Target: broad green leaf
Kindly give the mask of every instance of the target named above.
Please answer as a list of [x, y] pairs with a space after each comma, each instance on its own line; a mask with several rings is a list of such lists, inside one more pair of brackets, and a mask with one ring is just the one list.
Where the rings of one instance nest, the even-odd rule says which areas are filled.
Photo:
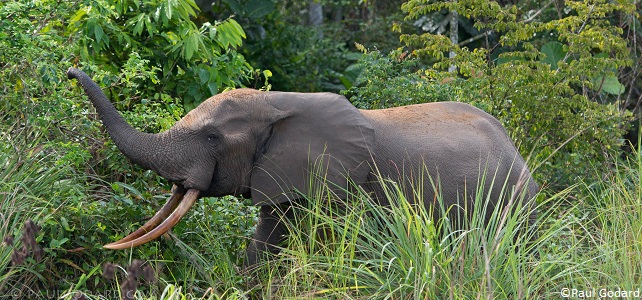
[[344, 76], [340, 76], [342, 77], [339, 77], [340, 82], [342, 83], [345, 89], [349, 89], [353, 86], [352, 81], [351, 81], [347, 78]]
[[165, 9], [165, 16], [167, 20], [171, 20], [173, 15], [173, 6], [172, 1], [169, 1], [164, 3]]
[[245, 33], [240, 25], [233, 19], [229, 19], [217, 25], [218, 38], [217, 41], [221, 46], [222, 48], [226, 49], [230, 47], [237, 47], [242, 45], [242, 39], [246, 37]]
[[85, 27], [85, 33], [90, 36], [95, 32], [94, 28], [96, 25], [97, 20], [94, 18], [88, 18]]
[[[59, 220], [63, 228], [67, 231], [74, 231], [74, 228], [71, 228], [69, 225], [69, 223], [65, 217], [61, 217]], [[61, 242], [64, 243], [64, 242], [65, 241]]]
[[198, 75], [202, 85], [209, 81], [210, 77], [208, 70], [201, 68], [199, 68], [198, 71]]
[[192, 57], [194, 53], [198, 50], [198, 33], [191, 32], [187, 38], [186, 42], [184, 45], [184, 58], [189, 61]]
[[97, 24], [94, 27], [94, 35], [96, 39], [96, 42], [100, 44], [104, 39], [105, 37], [103, 29], [101, 25]]
[[216, 80], [218, 76], [218, 71], [216, 67], [210, 67], [209, 70], [210, 77], [209, 75], [209, 81], [213, 82], [216, 81]]
[[345, 87], [347, 89], [351, 88], [357, 80], [358, 78], [365, 68], [366, 67], [361, 64], [356, 63], [351, 65], [347, 67], [343, 73], [339, 78], [341, 82]]
[[208, 88], [210, 92], [210, 95], [214, 95], [218, 94], [218, 84], [217, 86], [216, 82], [211, 82], [208, 84]]
[[127, 205], [133, 205], [133, 202], [127, 197], [122, 196], [118, 195], [113, 195], [114, 199]]
[[70, 24], [73, 24], [79, 21], [84, 17], [87, 15], [87, 10], [83, 9], [78, 9], [80, 10], [77, 10], [73, 17], [69, 20]]
[[60, 248], [60, 246], [67, 242], [70, 239], [66, 238], [63, 238], [59, 240], [55, 239], [52, 239], [50, 242], [50, 248], [55, 249]]
[[228, 31], [224, 25], [224, 23], [223, 23], [218, 26], [217, 35], [217, 41], [221, 46], [223, 49], [227, 49], [231, 43], [231, 39], [229, 35]]
[[553, 42], [549, 42], [542, 46], [541, 52], [547, 56], [541, 59], [541, 61], [550, 65], [552, 70], [558, 69], [557, 63], [563, 59], [566, 55], [566, 51], [564, 51], [562, 44], [556, 41], [551, 41]]
[[227, 22], [231, 27], [235, 33], [239, 36], [239, 39], [237, 40], [241, 41], [241, 38], [246, 38], [246, 35], [242, 27], [238, 22], [233, 19], [228, 19]]
[[185, 102], [184, 105], [184, 109], [186, 113], [194, 109], [197, 106], [192, 102]]
[[156, 22], [160, 21], [161, 11], [161, 7], [157, 7], [157, 8], [154, 13], [154, 19]]
[[[141, 192], [137, 189], [131, 185], [121, 182], [116, 182], [112, 184], [112, 189], [113, 187], [116, 192], [122, 192], [124, 188], [125, 189], [129, 191], [129, 192], [140, 198], [143, 198], [143, 196]], [[119, 188], [118, 190], [115, 188], [116, 186]], [[129, 202], [131, 202], [130, 199]]]
[[134, 35], [136, 35], [140, 36], [142, 32], [143, 28], [145, 24], [145, 19], [146, 15], [144, 13], [140, 13], [135, 19], [137, 20], [133, 30]]
[[611, 75], [605, 77], [601, 76], [596, 79], [594, 83], [596, 88], [600, 88], [601, 84], [601, 91], [610, 94], [614, 95], [618, 95], [622, 94], [625, 90], [625, 85], [621, 84], [616, 76]]
[[[200, 9], [196, 3], [192, 0], [185, 0], [181, 1], [178, 1], [178, 6], [180, 7], [181, 13], [183, 19], [189, 19], [192, 15], [193, 17], [197, 16], [197, 12], [195, 11], [200, 10]], [[184, 16], [182, 15], [185, 14]]]
[[151, 20], [149, 16], [148, 15], [145, 19], [145, 26], [150, 37], [153, 37], [156, 29], [155, 25]]

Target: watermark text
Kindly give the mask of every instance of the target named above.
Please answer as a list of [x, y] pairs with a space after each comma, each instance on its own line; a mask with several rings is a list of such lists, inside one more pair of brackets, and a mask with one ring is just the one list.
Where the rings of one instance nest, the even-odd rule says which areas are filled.
[[635, 289], [607, 288], [587, 288], [583, 289], [573, 288], [562, 288], [559, 295], [563, 298], [576, 299], [583, 299], [596, 298], [600, 299], [607, 298], [626, 298], [639, 299], [642, 295], [642, 289], [639, 288]]

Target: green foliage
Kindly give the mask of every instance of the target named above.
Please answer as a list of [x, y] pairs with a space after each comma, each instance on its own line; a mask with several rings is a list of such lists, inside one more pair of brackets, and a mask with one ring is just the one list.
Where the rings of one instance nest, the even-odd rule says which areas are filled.
[[[57, 234], [61, 231], [73, 231], [76, 225], [70, 226], [65, 218], [59, 219], [58, 210], [69, 202], [73, 202], [84, 197], [86, 189], [76, 175], [69, 166], [56, 164], [59, 157], [54, 148], [46, 145], [46, 134], [31, 128], [24, 128], [9, 135], [5, 133], [0, 138], [0, 159], [3, 163], [0, 169], [0, 213], [3, 225], [0, 229], [0, 236], [4, 239], [4, 243], [0, 248], [0, 293], [5, 294], [10, 293], [17, 298], [33, 298], [31, 293], [49, 285], [54, 278], [64, 274], [51, 267], [62, 262], [69, 239], [69, 235]], [[31, 233], [22, 229], [29, 219], [31, 223]], [[34, 232], [34, 224], [41, 229]]]
[[[0, 215], [3, 219], [0, 239], [10, 235], [15, 236], [13, 246], [6, 243], [0, 246], [0, 294], [27, 299], [41, 299], [61, 296], [70, 299], [76, 291], [111, 298], [118, 297], [119, 285], [102, 278], [100, 270], [106, 261], [128, 266], [132, 256], [151, 262], [160, 273], [160, 281], [138, 289], [142, 292], [159, 296], [168, 282], [199, 282], [203, 278], [189, 259], [193, 253], [182, 252], [176, 247], [167, 252], [160, 251], [160, 241], [141, 247], [130, 253], [106, 251], [101, 246], [127, 235], [159, 209], [169, 187], [165, 180], [150, 172], [133, 165], [122, 156], [104, 132], [98, 119], [73, 82], [67, 80], [65, 72], [79, 54], [92, 55], [82, 62], [86, 69], [94, 71], [94, 78], [107, 89], [128, 122], [144, 131], [155, 132], [167, 129], [184, 114], [184, 104], [164, 87], [177, 83], [171, 73], [163, 73], [162, 65], [153, 64], [151, 48], [146, 48], [147, 28], [138, 34], [122, 32], [123, 44], [107, 26], [102, 28], [102, 37], [97, 26], [111, 23], [109, 11], [116, 11], [116, 6], [94, 7], [108, 13], [99, 17], [91, 9], [70, 27], [64, 21], [78, 17], [80, 3], [52, 1], [0, 1], [0, 91], [0, 149]], [[229, 78], [239, 79], [230, 74], [248, 68], [242, 57], [230, 50], [240, 44], [242, 30], [232, 19], [210, 27], [203, 34], [224, 53], [212, 58], [216, 64], [204, 68], [218, 75], [213, 82], [220, 82], [220, 90], [229, 86]], [[31, 219], [42, 228], [34, 239], [44, 253], [38, 258], [28, 251], [23, 262], [12, 264], [12, 254], [23, 252], [23, 224]], [[183, 66], [209, 63], [202, 52], [193, 51], [190, 62], [184, 56], [190, 54], [185, 40], [183, 46], [165, 51], [153, 44], [154, 51], [186, 62], [172, 69], [185, 76]], [[172, 1], [159, 4], [159, 11], [165, 15], [149, 24], [177, 34], [169, 27], [179, 17], [190, 18], [179, 10], [187, 2]], [[97, 19], [89, 38], [75, 32], [91, 15]], [[232, 211], [221, 209], [223, 213], [203, 215], [202, 221], [211, 224], [208, 217], [215, 217], [221, 229]], [[200, 70], [200, 80], [188, 79], [205, 90], [210, 83]], [[231, 226], [227, 235], [237, 234], [237, 227]], [[122, 60], [111, 63], [108, 58], [116, 58], [123, 53]], [[237, 214], [241, 208], [225, 206]], [[234, 247], [241, 243], [243, 239], [235, 239]], [[246, 218], [251, 221], [254, 216], [249, 212]], [[94, 46], [105, 47], [94, 52]], [[235, 225], [243, 229], [239, 220]]]
[[[526, 11], [533, 1], [516, 8], [466, 1], [438, 4], [445, 10], [455, 4], [482, 32], [491, 27], [497, 34], [488, 36], [488, 48], [473, 50], [455, 46], [458, 56], [447, 60], [446, 53], [453, 48], [450, 40], [431, 35], [403, 37], [415, 47], [407, 53], [401, 50], [388, 57], [374, 50], [363, 55], [360, 66], [351, 65], [357, 58], [344, 45], [356, 40], [385, 49], [397, 47], [381, 33], [390, 23], [374, 17], [345, 19], [350, 32], [325, 27], [323, 40], [310, 29], [284, 21], [304, 18], [302, 1], [286, 16], [288, 2], [227, 0], [241, 5], [236, 17], [246, 30], [231, 19], [206, 24], [191, 1], [20, 1], [0, 1], [0, 220], [0, 238], [14, 236], [0, 245], [0, 294], [26, 299], [73, 298], [78, 291], [90, 299], [119, 298], [125, 282], [106, 279], [100, 271], [106, 262], [118, 264], [117, 274], [124, 274], [135, 259], [142, 259], [155, 270], [158, 282], [140, 284], [135, 299], [245, 299], [251, 297], [405, 298], [428, 297], [479, 298], [543, 298], [557, 296], [562, 287], [640, 287], [640, 248], [640, 152], [617, 162], [624, 121], [623, 106], [635, 95], [636, 72], [622, 73], [631, 64], [621, 37], [627, 26], [639, 32], [639, 22], [625, 2], [567, 2], [566, 10], [543, 9], [539, 15]], [[349, 88], [348, 94], [359, 107], [376, 108], [432, 101], [467, 101], [490, 112], [502, 120], [527, 155], [532, 152], [533, 164], [543, 160], [565, 141], [574, 137], [536, 172], [560, 185], [579, 177], [588, 178], [567, 196], [568, 191], [538, 201], [550, 209], [539, 215], [537, 243], [525, 245], [522, 238], [511, 239], [525, 223], [518, 212], [500, 226], [496, 215], [488, 228], [473, 222], [467, 232], [452, 232], [430, 213], [408, 204], [396, 189], [389, 190], [394, 207], [382, 208], [372, 204], [366, 195], [355, 193], [349, 210], [329, 210], [327, 194], [309, 195], [309, 206], [298, 207], [303, 212], [292, 225], [289, 248], [250, 276], [240, 271], [240, 255], [256, 220], [255, 209], [234, 198], [203, 198], [172, 232], [153, 242], [129, 251], [105, 251], [101, 246], [131, 233], [155, 213], [169, 194], [166, 180], [130, 164], [113, 145], [75, 83], [67, 80], [64, 72], [72, 65], [81, 65], [105, 90], [130, 124], [149, 133], [165, 130], [206, 96], [242, 84], [253, 71], [238, 51], [245, 31], [255, 44], [240, 52], [267, 56], [266, 63], [284, 67], [275, 77], [286, 88], [312, 90]], [[329, 8], [343, 8], [346, 15], [372, 12], [374, 2], [322, 1]], [[244, 26], [252, 17], [269, 35], [262, 37], [260, 27]], [[458, 74], [443, 71], [452, 65], [458, 66]], [[11, 264], [15, 252], [25, 260]], [[31, 220], [40, 228], [32, 237], [33, 227]], [[405, 22], [403, 30], [415, 30]], [[365, 76], [355, 79], [363, 67]]]
[[[350, 299], [434, 299], [453, 298], [458, 299], [495, 298], [537, 298], [546, 294], [548, 280], [553, 274], [546, 264], [538, 264], [535, 254], [552, 240], [555, 232], [565, 225], [560, 221], [547, 228], [528, 226], [528, 211], [514, 204], [512, 212], [497, 210], [487, 213], [487, 199], [477, 199], [465, 214], [473, 219], [457, 230], [450, 227], [447, 219], [438, 218], [450, 207], [439, 207], [443, 200], [439, 195], [432, 210], [421, 204], [412, 204], [405, 197], [406, 193], [401, 186], [380, 178], [379, 183], [385, 186], [386, 199], [392, 204], [384, 208], [363, 192], [351, 193], [346, 202], [339, 202], [323, 187], [310, 193], [307, 204], [295, 205], [297, 212], [295, 220], [288, 223], [290, 232], [288, 246], [270, 262], [260, 267], [259, 278], [264, 288], [258, 298], [285, 298], [312, 295], [320, 297]], [[563, 194], [543, 201], [554, 208]], [[540, 218], [547, 219], [554, 210], [550, 209], [540, 214]], [[411, 194], [422, 194], [421, 188], [415, 188]], [[536, 230], [542, 233], [541, 238], [534, 235]], [[484, 218], [490, 216], [487, 224]]]
[[359, 63], [363, 70], [355, 84], [347, 90], [343, 92], [356, 107], [364, 109], [376, 109], [430, 102], [453, 100], [454, 91], [451, 86], [434, 84], [419, 72], [420, 61], [413, 59], [396, 58], [392, 55], [386, 56], [377, 51], [365, 53]]
[[[177, 240], [179, 247], [190, 254], [190, 265], [202, 266], [202, 272], [211, 275], [207, 291], [198, 289], [199, 282], [193, 281], [167, 285], [162, 294], [184, 295], [187, 299], [300, 298], [309, 296], [348, 299], [411, 299], [438, 298], [474, 299], [481, 298], [502, 299], [507, 298], [530, 299], [557, 296], [565, 289], [636, 290], [639, 285], [639, 235], [641, 231], [639, 194], [641, 165], [639, 156], [636, 152], [625, 161], [613, 161], [618, 170], [605, 176], [605, 181], [592, 184], [580, 184], [548, 197], [538, 196], [539, 215], [533, 227], [527, 223], [528, 213], [518, 207], [506, 214], [498, 209], [491, 212], [488, 223], [483, 221], [487, 215], [487, 202], [480, 198], [470, 210], [471, 221], [458, 230], [452, 229], [444, 219], [434, 218], [448, 208], [443, 207], [427, 210], [421, 205], [409, 204], [401, 187], [391, 182], [385, 182], [387, 199], [394, 205], [381, 207], [365, 194], [358, 191], [351, 194], [345, 202], [337, 202], [323, 186], [307, 195], [307, 204], [296, 205], [296, 219], [288, 223], [290, 241], [281, 253], [258, 267], [249, 278], [231, 268], [238, 255], [221, 249], [220, 238], [206, 233], [202, 242], [219, 255], [209, 257], [208, 250], [201, 252]], [[147, 299], [142, 295], [160, 295], [160, 291], [139, 293], [136, 299]], [[180, 235], [189, 237], [191, 228]], [[578, 199], [574, 194], [589, 195]], [[412, 192], [419, 195], [422, 190], [416, 189]], [[203, 223], [203, 229], [211, 226]], [[202, 203], [205, 208], [211, 203]]]
[[180, 236], [185, 237], [184, 241], [190, 241], [192, 245], [200, 245], [206, 250], [213, 244], [221, 247], [214, 251], [204, 251], [200, 255], [207, 255], [208, 259], [212, 259], [224, 252], [231, 257], [235, 258], [231, 263], [240, 265], [243, 251], [247, 241], [243, 239], [252, 236], [254, 223], [258, 221], [257, 216], [258, 208], [250, 205], [252, 201], [240, 199], [230, 196], [218, 198], [207, 198], [203, 199], [190, 215], [186, 218], [187, 222], [183, 222], [185, 228], [177, 227], [176, 231], [183, 234]]
[[317, 30], [305, 26], [291, 25], [280, 21], [281, 16], [277, 14], [270, 16], [268, 20], [263, 23], [260, 30], [264, 35], [256, 34], [248, 37], [248, 43], [243, 50], [254, 65], [261, 66], [271, 71], [273, 75], [271, 83], [275, 90], [289, 91], [316, 92], [328, 90], [335, 91], [342, 89], [351, 82], [350, 71], [350, 64], [358, 59], [359, 55], [348, 51], [344, 44], [329, 38], [320, 38]]
[[[352, 49], [354, 42], [372, 44], [383, 49], [392, 49], [399, 45], [397, 35], [390, 30], [390, 21], [402, 18], [399, 13], [388, 16], [373, 16], [367, 21], [366, 11], [374, 7], [371, 2], [345, 1], [316, 1], [324, 7], [323, 12], [334, 12], [334, 17], [329, 20], [324, 19], [323, 24], [314, 27], [308, 24], [308, 6], [311, 2], [299, 1], [243, 0], [220, 1], [222, 5], [212, 4], [212, 12], [218, 16], [233, 15], [246, 29], [248, 38], [242, 52], [253, 65], [263, 69], [270, 69], [274, 77], [270, 80], [274, 90], [309, 92], [331, 91], [335, 92], [352, 87], [361, 70], [355, 63], [361, 55]], [[365, 19], [342, 20], [343, 15]], [[380, 6], [392, 7], [389, 2]]]
[[[642, 202], [642, 157], [639, 148], [623, 159], [616, 159], [614, 163], [615, 169], [605, 176], [603, 181], [592, 183], [584, 183], [589, 195], [584, 203], [592, 213], [592, 222], [597, 230], [588, 232], [593, 238], [595, 244], [589, 246], [597, 252], [593, 254], [597, 259], [598, 265], [595, 269], [600, 272], [600, 283], [606, 286], [619, 285], [628, 290], [635, 290], [642, 280], [639, 275], [639, 271], [642, 266], [642, 246], [639, 242], [642, 237]], [[600, 169], [594, 171], [604, 175]]]
[[[71, 29], [83, 33], [80, 40], [80, 53], [83, 61], [96, 66], [97, 71], [105, 72], [102, 83], [110, 87], [113, 97], [123, 101], [138, 103], [143, 99], [154, 101], [167, 97], [180, 98], [186, 111], [191, 110], [207, 98], [222, 91], [228, 87], [242, 86], [253, 75], [253, 71], [242, 55], [238, 54], [235, 49], [241, 45], [246, 33], [233, 18], [213, 24], [206, 22], [199, 26], [191, 19], [196, 16], [198, 8], [192, 0], [186, 1], [161, 0], [157, 1], [133, 1], [87, 0], [76, 12], [71, 19]], [[143, 63], [140, 67], [151, 70], [155, 76], [133, 77], [130, 90], [116, 84], [120, 73], [133, 58]]]
[[[625, 90], [615, 74], [631, 64], [626, 40], [621, 36], [622, 30], [606, 17], [616, 13], [624, 15], [634, 14], [634, 7], [625, 3], [607, 3], [603, 1], [567, 2], [567, 14], [557, 19], [539, 22], [521, 19], [524, 15], [514, 6], [503, 7], [494, 2], [463, 1], [430, 3], [423, 1], [409, 1], [401, 7], [408, 15], [407, 19], [416, 19], [428, 13], [444, 9], [453, 10], [474, 21], [476, 29], [498, 35], [498, 44], [490, 44], [483, 48], [469, 49], [452, 43], [448, 37], [428, 33], [402, 35], [400, 39], [413, 49], [410, 60], [417, 59], [425, 65], [415, 69], [407, 69], [400, 73], [395, 70], [410, 64], [397, 53], [393, 53], [386, 63], [377, 59], [378, 54], [369, 54], [374, 58], [363, 60], [368, 65], [363, 79], [364, 85], [349, 90], [348, 95], [358, 104], [369, 98], [371, 103], [387, 99], [389, 106], [417, 103], [418, 95], [426, 98], [425, 102], [447, 100], [467, 102], [486, 110], [500, 120], [520, 147], [521, 153], [539, 166], [535, 174], [541, 182], [547, 182], [559, 188], [591, 175], [593, 166], [599, 163], [608, 168], [608, 157], [617, 157], [621, 154], [622, 139], [631, 115], [621, 105], [620, 96]], [[405, 82], [412, 82], [424, 90], [413, 89]], [[456, 67], [457, 73], [448, 72], [451, 67]], [[389, 67], [390, 63], [397, 63], [399, 67]], [[377, 92], [377, 86], [387, 87]], [[455, 52], [454, 58], [445, 54]]]

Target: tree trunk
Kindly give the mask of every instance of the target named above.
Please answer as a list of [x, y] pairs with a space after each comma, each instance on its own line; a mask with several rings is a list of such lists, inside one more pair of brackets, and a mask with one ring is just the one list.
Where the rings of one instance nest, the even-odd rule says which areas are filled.
[[[458, 22], [459, 16], [456, 10], [451, 10], [450, 15], [450, 37], [453, 47], [457, 45], [458, 43]], [[449, 68], [449, 72], [455, 72], [458, 70], [457, 69], [456, 65], [452, 64]], [[450, 51], [449, 56], [452, 60], [456, 55], [455, 51]]]
[[323, 33], [321, 29], [321, 25], [323, 24], [323, 6], [318, 2], [314, 0], [308, 0], [309, 6], [309, 12], [308, 10], [309, 18], [309, 26], [316, 28], [317, 31], [320, 39], [323, 37]]
[[332, 12], [332, 20], [334, 23], [338, 23], [342, 21], [343, 19], [343, 6], [335, 6]]

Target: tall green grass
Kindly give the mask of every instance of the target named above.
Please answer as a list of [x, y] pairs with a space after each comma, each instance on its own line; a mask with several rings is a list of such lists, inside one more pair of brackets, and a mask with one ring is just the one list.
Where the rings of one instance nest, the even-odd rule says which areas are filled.
[[[136, 299], [236, 299], [259, 298], [404, 299], [560, 299], [564, 290], [635, 290], [642, 285], [642, 177], [642, 159], [637, 151], [627, 159], [614, 160], [612, 171], [600, 175], [602, 180], [578, 184], [555, 194], [540, 193], [535, 204], [539, 212], [535, 223], [529, 223], [529, 210], [506, 198], [498, 206], [511, 205], [512, 209], [487, 212], [489, 199], [477, 196], [466, 223], [456, 228], [450, 225], [451, 220], [442, 217], [449, 208], [440, 206], [430, 209], [407, 200], [407, 195], [419, 195], [423, 192], [414, 187], [410, 193], [396, 183], [380, 177], [389, 206], [379, 206], [376, 200], [359, 188], [353, 189], [346, 200], [337, 201], [330, 188], [320, 185], [295, 206], [295, 218], [288, 223], [289, 239], [279, 254], [263, 262], [256, 271], [249, 273], [240, 267], [241, 250], [229, 251], [230, 236], [223, 237], [213, 229], [212, 221], [200, 215], [217, 213], [206, 207], [186, 219], [197, 227], [172, 236], [178, 247], [175, 255], [164, 254], [174, 269], [166, 271], [170, 276], [159, 279], [164, 289], [136, 293]], [[15, 193], [0, 195], [6, 200], [0, 208], [14, 219], [7, 227], [16, 232], [28, 217], [46, 218], [52, 204], [43, 193]], [[2, 168], [3, 190], [52, 190], [61, 179], [34, 166], [17, 173]], [[27, 282], [38, 281], [38, 270], [22, 270], [3, 273], [2, 282], [15, 282], [18, 275]], [[9, 263], [6, 248], [2, 248], [4, 270]], [[194, 243], [194, 232], [198, 232], [198, 243]], [[29, 178], [40, 178], [37, 185]], [[52, 178], [48, 185], [43, 177]], [[37, 165], [37, 160], [25, 165]], [[248, 239], [246, 233], [238, 239]]]
[[[33, 257], [28, 257], [25, 264], [12, 266], [12, 254], [22, 246], [23, 227], [27, 220], [31, 220], [38, 224], [53, 222], [57, 211], [63, 205], [64, 199], [72, 195], [82, 195], [85, 191], [73, 178], [69, 178], [70, 172], [65, 166], [57, 166], [53, 164], [56, 155], [46, 148], [43, 135], [39, 132], [26, 127], [18, 130], [8, 128], [13, 131], [11, 135], [7, 133], [0, 135], [0, 238], [5, 239], [0, 248], [0, 290], [4, 293], [8, 291], [19, 294], [27, 294], [41, 283], [47, 280], [49, 270], [44, 267], [50, 263], [49, 258], [45, 255], [41, 261], [34, 261]], [[13, 246], [8, 243], [7, 237], [13, 237]]]
[[639, 149], [626, 158], [615, 161], [613, 170], [605, 174], [600, 173], [602, 180], [591, 183], [586, 183], [582, 186], [589, 196], [580, 204], [586, 213], [586, 227], [592, 230], [587, 230], [584, 244], [587, 249], [584, 259], [590, 260], [590, 266], [595, 276], [585, 283], [585, 287], [593, 287], [629, 290], [642, 289], [642, 157]]
[[[389, 206], [380, 206], [375, 199], [361, 190], [350, 195], [346, 203], [339, 203], [325, 190], [319, 191], [298, 207], [297, 219], [290, 223], [290, 236], [288, 244], [277, 258], [265, 264], [264, 274], [269, 274], [262, 283], [263, 297], [283, 298], [304, 296], [350, 298], [397, 299], [482, 298], [523, 298], [538, 292], [539, 282], [548, 277], [545, 270], [537, 270], [537, 250], [544, 241], [537, 237], [537, 228], [528, 224], [529, 210], [517, 208], [506, 212], [499, 210], [492, 212], [489, 221], [485, 222], [487, 199], [475, 199], [471, 221], [460, 228], [454, 229], [445, 218], [437, 218], [434, 211], [406, 199], [406, 195], [420, 195], [422, 191], [406, 192], [397, 184], [381, 178]], [[441, 215], [450, 208], [437, 208]], [[541, 214], [540, 218], [550, 215], [548, 211]]]
[[[631, 159], [617, 162], [613, 172], [604, 176], [604, 180], [590, 184], [579, 184], [552, 195], [539, 194], [537, 198], [538, 217], [532, 225], [528, 221], [528, 211], [519, 207], [509, 210], [495, 210], [485, 220], [488, 199], [476, 199], [470, 222], [456, 229], [448, 225], [449, 221], [421, 205], [413, 205], [406, 197], [407, 193], [396, 183], [382, 179], [390, 206], [382, 206], [361, 190], [354, 191], [344, 202], [337, 201], [328, 188], [317, 189], [296, 207], [295, 219], [288, 223], [289, 238], [281, 253], [264, 262], [255, 273], [248, 274], [232, 263], [237, 258], [223, 256], [209, 261], [201, 256], [201, 263], [208, 267], [211, 277], [220, 279], [211, 283], [209, 290], [202, 295], [203, 299], [289, 298], [392, 299], [559, 299], [565, 289], [588, 290], [633, 290], [640, 286], [642, 263], [640, 239], [642, 232], [640, 186], [642, 162], [637, 153]], [[204, 237], [203, 243], [216, 247], [220, 242], [214, 232], [210, 238]], [[201, 295], [185, 293], [189, 298], [200, 299]], [[439, 208], [441, 216], [447, 208]]]

